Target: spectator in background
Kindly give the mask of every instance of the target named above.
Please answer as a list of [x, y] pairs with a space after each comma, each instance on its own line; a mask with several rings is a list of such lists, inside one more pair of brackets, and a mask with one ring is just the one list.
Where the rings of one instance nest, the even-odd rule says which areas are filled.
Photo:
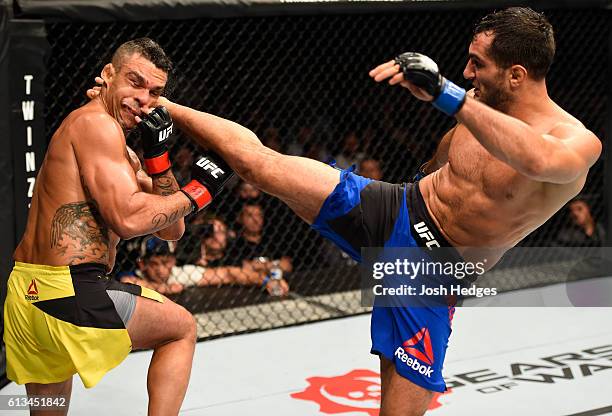
[[375, 180], [380, 181], [382, 180], [383, 174], [379, 161], [375, 159], [368, 158], [361, 161], [359, 165], [358, 172], [361, 176]]
[[138, 262], [138, 269], [134, 274], [121, 276], [120, 280], [125, 283], [132, 283], [153, 289], [165, 295], [180, 293], [187, 287], [198, 286], [217, 286], [227, 284], [250, 285], [265, 286], [268, 293], [280, 296], [285, 295], [288, 291], [288, 284], [281, 278], [271, 279], [265, 270], [256, 270], [250, 267], [221, 266], [213, 267], [207, 266], [205, 261], [197, 265], [189, 264], [181, 266], [176, 266], [176, 259], [169, 243], [152, 236], [145, 239], [142, 244], [142, 255]]
[[341, 152], [334, 157], [338, 166], [342, 168], [347, 168], [354, 164], [359, 164], [365, 156], [360, 148], [360, 144], [359, 139], [355, 131], [349, 131], [344, 137], [342, 141], [343, 145]]
[[264, 256], [264, 246], [263, 242], [264, 236], [263, 228], [264, 224], [264, 211], [260, 204], [253, 202], [245, 202], [242, 206], [239, 214], [237, 218], [237, 237], [235, 243], [232, 248], [232, 257], [239, 258], [239, 261], [246, 259], [251, 259], [257, 257]]
[[292, 262], [291, 258], [287, 256], [283, 256], [283, 253], [276, 249], [276, 241], [271, 240], [268, 235], [264, 232], [264, 211], [261, 205], [256, 203], [247, 203], [243, 205], [237, 220], [238, 227], [237, 236], [229, 251], [229, 258], [238, 264], [241, 264], [246, 267], [251, 267], [255, 270], [260, 271], [270, 269], [278, 268], [284, 273], [292, 272]]
[[[227, 208], [219, 212], [223, 212], [225, 217], [230, 224], [235, 223], [239, 215], [243, 205], [247, 203], [259, 204], [260, 203], [269, 203], [271, 198], [267, 198], [258, 188], [247, 182], [241, 181], [234, 189], [235, 198], [228, 198]], [[232, 231], [232, 237], [234, 237], [233, 230]]]
[[219, 217], [211, 217], [202, 229], [202, 237], [199, 245], [200, 249], [199, 256], [195, 263], [202, 266], [215, 267], [221, 266], [229, 263], [226, 252], [230, 235], [228, 228], [224, 221]]
[[579, 197], [572, 200], [568, 205], [571, 222], [571, 226], [565, 228], [560, 231], [558, 237], [558, 241], [561, 245], [568, 246], [601, 246], [605, 239], [605, 231], [602, 225], [596, 222], [593, 216], [589, 204], [583, 199]]
[[260, 190], [248, 182], [241, 181], [239, 185], [236, 187], [237, 191], [237, 195], [241, 203], [249, 201], [257, 200], [261, 198], [262, 194]]
[[203, 210], [189, 218], [189, 223], [186, 223], [185, 232], [182, 238], [176, 243], [177, 245], [175, 252], [176, 259], [179, 266], [186, 264], [196, 264], [201, 255], [200, 246], [200, 242], [203, 238], [208, 228], [212, 228], [208, 223], [212, 218], [216, 218], [216, 214]]
[[153, 289], [163, 294], [171, 294], [178, 293], [183, 290], [184, 285], [179, 282], [176, 276], [172, 276], [176, 262], [171, 245], [172, 244], [151, 236], [141, 240], [140, 256], [137, 261], [137, 270], [129, 274], [119, 275], [121, 282], [137, 284]]

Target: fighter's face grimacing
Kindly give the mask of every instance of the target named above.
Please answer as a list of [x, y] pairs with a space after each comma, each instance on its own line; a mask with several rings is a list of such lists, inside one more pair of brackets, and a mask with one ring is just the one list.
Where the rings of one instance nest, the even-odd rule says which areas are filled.
[[489, 48], [493, 40], [493, 34], [483, 32], [475, 35], [469, 47], [469, 58], [463, 73], [464, 77], [472, 82], [474, 89], [474, 98], [498, 110], [503, 111], [511, 99], [511, 92], [507, 84], [508, 76], [508, 70], [498, 66], [488, 53]]
[[102, 71], [102, 77], [105, 82], [106, 90], [101, 96], [106, 105], [108, 110], [124, 129], [128, 130], [135, 127], [137, 123], [135, 117], [148, 114], [156, 105], [167, 82], [167, 74], [141, 55], [133, 54], [122, 59], [121, 65], [117, 68], [111, 64], [107, 64]]

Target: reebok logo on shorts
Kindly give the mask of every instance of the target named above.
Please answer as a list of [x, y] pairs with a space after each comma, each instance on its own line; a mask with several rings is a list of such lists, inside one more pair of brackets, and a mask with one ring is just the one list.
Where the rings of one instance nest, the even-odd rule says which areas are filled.
[[38, 291], [35, 279], [32, 279], [32, 280], [27, 290], [27, 294], [25, 295], [25, 299], [28, 300], [39, 300]]
[[430, 366], [434, 364], [434, 355], [428, 328], [424, 327], [410, 339], [404, 342], [402, 347], [398, 347], [395, 352], [394, 355], [403, 362], [411, 369], [430, 378], [434, 369]]

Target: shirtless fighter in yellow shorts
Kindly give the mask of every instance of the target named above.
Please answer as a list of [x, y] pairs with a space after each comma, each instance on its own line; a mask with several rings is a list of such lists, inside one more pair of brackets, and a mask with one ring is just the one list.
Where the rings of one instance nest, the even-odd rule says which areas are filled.
[[[25, 233], [14, 254], [15, 265], [8, 282], [8, 292], [4, 311], [8, 378], [26, 386], [28, 395], [60, 395], [70, 398], [73, 374], [78, 373], [85, 386], [92, 387], [111, 369], [118, 365], [132, 349], [153, 348], [154, 352], [148, 372], [149, 414], [175, 416], [178, 412], [188, 385], [196, 336], [194, 319], [189, 312], [150, 289], [117, 282], [105, 274], [113, 268], [118, 240], [153, 233], [168, 241], [180, 238], [184, 230], [183, 216], [209, 203], [232, 174], [221, 162], [202, 157], [194, 166], [192, 182], [180, 190], [170, 169], [166, 143], [172, 132], [172, 121], [164, 107], [154, 108], [165, 87], [172, 64], [160, 47], [150, 39], [143, 38], [128, 42], [119, 47], [101, 73], [105, 84], [98, 97], [70, 114], [54, 134], [37, 180]], [[134, 153], [126, 145], [124, 132], [138, 126], [141, 131], [147, 175]], [[55, 414], [66, 414], [66, 407]]]

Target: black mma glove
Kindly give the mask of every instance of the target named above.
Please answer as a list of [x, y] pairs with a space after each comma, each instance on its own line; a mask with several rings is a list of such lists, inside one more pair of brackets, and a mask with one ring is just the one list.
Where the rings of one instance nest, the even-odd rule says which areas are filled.
[[214, 154], [209, 153], [209, 155], [199, 158], [194, 164], [192, 170], [192, 181], [180, 189], [191, 201], [195, 211], [198, 211], [208, 205], [216, 195], [218, 195], [224, 186], [234, 175], [234, 173], [224, 160]]
[[171, 165], [169, 158], [167, 144], [173, 132], [173, 124], [171, 116], [165, 107], [159, 106], [146, 116], [142, 117], [142, 121], [138, 124], [141, 134], [143, 150], [144, 150], [144, 162], [147, 173], [151, 175], [162, 173], [170, 169]]
[[411, 82], [433, 96], [432, 105], [450, 116], [454, 116], [461, 108], [465, 101], [466, 91], [443, 77], [439, 72], [437, 64], [430, 58], [422, 54], [413, 52], [406, 52], [396, 57], [395, 62], [399, 65], [405, 79]]

